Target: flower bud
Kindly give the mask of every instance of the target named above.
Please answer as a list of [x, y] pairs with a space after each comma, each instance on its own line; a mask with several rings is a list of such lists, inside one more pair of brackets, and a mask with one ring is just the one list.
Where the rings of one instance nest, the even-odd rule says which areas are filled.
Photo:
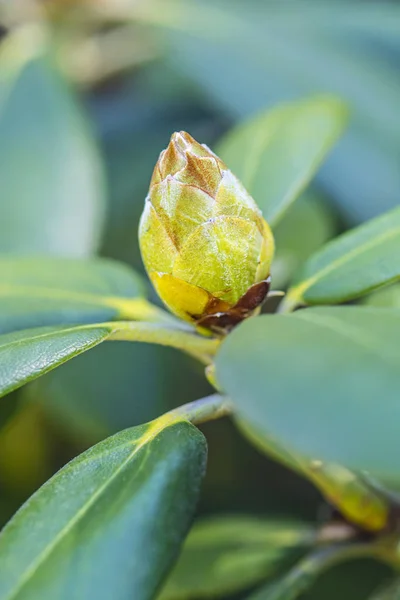
[[139, 228], [139, 238], [142, 257], [147, 271], [160, 297], [173, 313], [184, 319], [214, 330], [228, 329], [256, 309], [265, 297], [269, 286], [268, 278], [274, 250], [273, 236], [258, 207], [239, 181], [221, 160], [207, 146], [199, 144], [187, 132], [173, 133], [169, 146], [161, 154], [154, 170]]

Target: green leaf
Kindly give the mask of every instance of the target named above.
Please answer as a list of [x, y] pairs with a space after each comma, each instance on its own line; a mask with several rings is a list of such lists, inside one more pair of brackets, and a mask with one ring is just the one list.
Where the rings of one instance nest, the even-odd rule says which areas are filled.
[[313, 529], [304, 523], [262, 519], [242, 516], [209, 517], [195, 524], [184, 544], [183, 551], [160, 596], [160, 600], [179, 600], [189, 598], [205, 598], [222, 596], [246, 589], [265, 579], [280, 566], [285, 559], [292, 558], [312, 544], [315, 538]]
[[207, 450], [204, 436], [193, 426], [168, 414], [151, 423], [126, 430], [98, 444], [69, 463], [33, 495], [6, 527], [0, 537], [0, 558], [2, 573], [0, 581], [0, 597], [4, 600], [68, 600], [72, 597], [125, 600], [152, 600], [176, 557], [191, 520], [198, 497], [200, 484], [205, 468]]
[[287, 212], [274, 230], [276, 250], [271, 272], [273, 289], [281, 289], [286, 286], [307, 259], [334, 235], [336, 227], [335, 220], [322, 196], [316, 192], [308, 190], [299, 199]]
[[20, 29], [3, 43], [0, 58], [0, 170], [1, 192], [0, 215], [0, 252], [49, 253], [66, 256], [86, 256], [98, 247], [103, 222], [105, 196], [102, 165], [90, 128], [77, 101], [53, 62], [54, 50], [50, 46], [46, 31], [34, 26]]
[[233, 331], [224, 342], [216, 359], [218, 385], [233, 399], [242, 416], [289, 451], [302, 454], [310, 458], [336, 462], [350, 468], [366, 470], [380, 478], [396, 481], [399, 477], [397, 456], [400, 409], [398, 394], [400, 383], [400, 317], [397, 310], [362, 307], [323, 307], [302, 310], [290, 315], [267, 315], [250, 319]]
[[365, 475], [355, 473], [340, 465], [319, 460], [312, 461], [298, 453], [290, 453], [287, 447], [280, 446], [270, 435], [266, 435], [258, 428], [236, 418], [236, 423], [240, 430], [250, 442], [262, 452], [310, 481], [322, 494], [329, 503], [333, 506], [350, 522], [361, 527], [364, 531], [382, 531], [387, 527], [390, 517], [390, 508], [387, 494], [382, 494], [382, 490], [372, 487], [371, 481], [366, 481]]
[[285, 212], [307, 185], [342, 132], [347, 119], [347, 112], [343, 103], [333, 97], [325, 96], [281, 105], [258, 115], [229, 132], [219, 145], [216, 151], [240, 180], [259, 205], [265, 218], [271, 225], [275, 225]]
[[400, 207], [391, 211], [360, 226], [340, 236], [329, 243], [308, 260], [300, 274], [296, 285], [289, 290], [285, 303], [289, 305], [301, 303], [310, 304], [318, 304], [340, 302], [354, 299], [379, 287], [400, 279]]
[[373, 293], [364, 299], [364, 304], [369, 306], [382, 307], [400, 308], [400, 285], [392, 285]]
[[0, 337], [0, 397], [5, 395], [32, 380], [40, 376], [70, 359], [100, 343], [112, 334], [112, 326], [108, 324], [100, 325], [87, 325], [72, 327], [46, 327], [29, 329], [2, 335]]
[[209, 363], [218, 346], [217, 340], [204, 337], [169, 326], [161, 326], [157, 324], [123, 321], [68, 327], [51, 327], [33, 328], [7, 334], [0, 335], [0, 397], [37, 378], [74, 357], [108, 339], [113, 340], [152, 343], [175, 348], [183, 351], [201, 360], [204, 364]]
[[86, 323], [111, 320], [118, 318], [128, 318], [141, 301], [136, 297], [145, 296], [145, 287], [142, 278], [127, 266], [110, 260], [100, 259], [86, 260], [72, 259], [0, 257], [0, 333], [24, 328], [51, 325]]

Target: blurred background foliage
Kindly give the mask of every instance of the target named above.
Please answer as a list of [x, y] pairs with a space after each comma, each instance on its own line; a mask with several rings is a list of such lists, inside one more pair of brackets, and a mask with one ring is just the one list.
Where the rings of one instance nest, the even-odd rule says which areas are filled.
[[[197, 139], [213, 146], [231, 125], [278, 102], [325, 92], [337, 94], [348, 102], [351, 110], [350, 127], [321, 170], [314, 185], [288, 213], [275, 231], [278, 249], [273, 275], [273, 287], [282, 289], [306, 257], [335, 233], [400, 204], [400, 4], [383, 0], [44, 0], [0, 0], [0, 252], [82, 257], [97, 254], [121, 260], [142, 271], [137, 240], [137, 226], [154, 163], [174, 130], [187, 130]], [[66, 461], [105, 435], [154, 418], [172, 407], [210, 393], [200, 366], [171, 349], [122, 343], [100, 346], [6, 398], [0, 408], [0, 524], [4, 523], [21, 502]], [[263, 457], [242, 438], [229, 421], [204, 425], [210, 448], [208, 470], [199, 513], [247, 512], [257, 515], [279, 515], [323, 522], [331, 513], [317, 492], [299, 477]], [[321, 579], [306, 598], [363, 598], [389, 576], [386, 569], [363, 562], [339, 567]], [[368, 302], [398, 305], [400, 296], [398, 286], [372, 296]]]

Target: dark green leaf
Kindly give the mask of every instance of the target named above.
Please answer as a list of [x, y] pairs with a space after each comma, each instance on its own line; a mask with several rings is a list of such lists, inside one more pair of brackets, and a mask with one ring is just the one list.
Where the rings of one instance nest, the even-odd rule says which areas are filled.
[[27, 502], [6, 527], [0, 537], [0, 558], [1, 564], [0, 595], [3, 600], [69, 600], [73, 597], [124, 600], [152, 600], [175, 559], [191, 521], [205, 467], [206, 445], [203, 435], [192, 425], [166, 415], [149, 424], [127, 430], [95, 446], [68, 464], [48, 482]]
[[214, 355], [218, 344], [217, 340], [204, 337], [169, 326], [161, 326], [155, 323], [118, 321], [68, 327], [47, 327], [27, 329], [7, 334], [0, 335], [0, 396], [4, 395], [30, 381], [44, 374], [74, 357], [106, 340], [152, 343], [179, 349], [205, 362], [209, 362], [211, 356]]
[[400, 279], [400, 207], [342, 235], [330, 242], [317, 253], [309, 259], [298, 277], [298, 282], [288, 293], [287, 302], [317, 304], [340, 302], [356, 298], [370, 291], [386, 284]]
[[129, 317], [129, 312], [135, 305], [135, 297], [145, 296], [145, 287], [141, 277], [125, 265], [109, 260], [102, 259], [84, 260], [44, 258], [28, 258], [2, 257], [0, 261], [0, 332], [4, 333], [12, 330], [49, 325], [86, 323]]
[[307, 191], [285, 214], [282, 220], [274, 230], [276, 250], [271, 272], [273, 289], [281, 289], [286, 286], [306, 260], [335, 234], [335, 220], [324, 199], [314, 191]]
[[240, 516], [219, 517], [208, 518], [196, 523], [185, 542], [182, 553], [161, 594], [160, 599], [165, 600], [195, 599], [222, 596], [246, 589], [268, 577], [286, 559], [291, 558], [311, 545], [315, 538], [312, 528], [303, 523], [262, 519]]
[[395, 480], [399, 478], [397, 455], [400, 414], [398, 395], [400, 384], [400, 317], [397, 310], [361, 307], [333, 307], [301, 310], [291, 315], [267, 315], [251, 319], [241, 325], [227, 337], [216, 359], [218, 381], [223, 390], [232, 398], [243, 416], [290, 451], [298, 452], [311, 458], [336, 462], [350, 468], [365, 469], [382, 478]]
[[317, 171], [323, 160], [342, 132], [347, 119], [347, 112], [343, 103], [332, 97], [316, 97], [309, 100], [285, 104], [263, 113], [240, 125], [227, 134], [216, 151], [240, 180], [259, 205], [267, 222], [273, 226], [303, 190]]
[[112, 331], [111, 325], [87, 325], [72, 327], [46, 327], [29, 329], [7, 334], [0, 335], [0, 397], [47, 372], [70, 359], [100, 343], [109, 337]]
[[0, 216], [0, 252], [21, 252], [50, 253], [67, 256], [83, 256], [91, 253], [99, 243], [104, 211], [104, 191], [102, 167], [92, 134], [76, 100], [50, 58], [52, 51], [47, 45], [45, 32], [37, 27], [22, 29], [3, 43], [0, 61], [0, 168], [1, 193]]

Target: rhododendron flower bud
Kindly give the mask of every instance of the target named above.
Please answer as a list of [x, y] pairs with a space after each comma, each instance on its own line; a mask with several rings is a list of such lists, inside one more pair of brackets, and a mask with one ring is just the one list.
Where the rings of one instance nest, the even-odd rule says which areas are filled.
[[146, 269], [160, 297], [173, 313], [186, 320], [214, 330], [228, 329], [256, 309], [265, 297], [269, 287], [269, 273], [274, 251], [273, 236], [256, 203], [229, 169], [208, 147], [197, 142], [186, 132], [173, 133], [169, 146], [161, 154], [154, 170], [139, 229], [140, 248]]

